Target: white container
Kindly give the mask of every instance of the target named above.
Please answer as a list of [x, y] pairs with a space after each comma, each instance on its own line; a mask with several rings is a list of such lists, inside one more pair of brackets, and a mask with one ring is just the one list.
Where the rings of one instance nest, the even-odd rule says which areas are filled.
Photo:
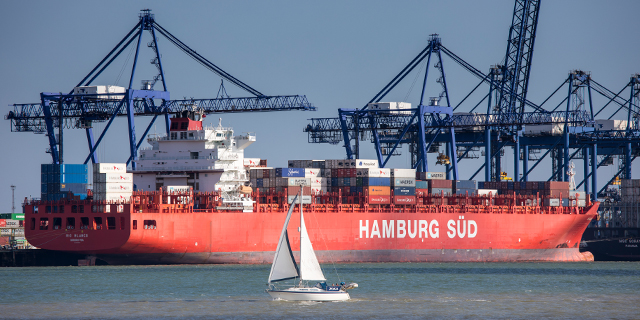
[[98, 173], [93, 175], [94, 183], [101, 183], [118, 182], [122, 183], [123, 182], [133, 182], [133, 174], [131, 173]]
[[311, 184], [311, 179], [307, 178], [288, 178], [288, 186], [310, 186]]
[[477, 189], [477, 192], [478, 196], [488, 196], [491, 194], [492, 196], [496, 196], [498, 194], [498, 190], [496, 189]]
[[391, 169], [391, 177], [401, 177], [414, 178], [415, 180], [416, 173], [415, 169]]
[[189, 186], [164, 186], [163, 188], [166, 192], [173, 193], [173, 192], [182, 193], [189, 192], [191, 187]]
[[557, 207], [560, 206], [560, 199], [556, 198], [545, 198], [544, 202], [545, 206]]
[[246, 167], [255, 167], [259, 166], [261, 158], [244, 158], [243, 161], [243, 165]]
[[[312, 196], [310, 195], [303, 195], [301, 198], [303, 204], [311, 204]], [[287, 196], [288, 204], [292, 204], [293, 200], [296, 196], [294, 195], [292, 196]], [[296, 204], [298, 204], [300, 200], [300, 196], [299, 195], [297, 200], [296, 198]]]
[[118, 193], [123, 192], [133, 192], [133, 184], [130, 182], [121, 183], [119, 182], [107, 182], [105, 183], [94, 183], [93, 188], [94, 192], [97, 193], [114, 192]]
[[392, 182], [394, 187], [414, 187], [416, 186], [416, 182], [415, 178], [405, 177], [393, 177]]
[[305, 168], [305, 178], [310, 178], [321, 177], [321, 169], [317, 168]]
[[313, 187], [323, 187], [327, 186], [327, 181], [330, 180], [326, 178], [322, 178], [318, 177], [320, 178], [310, 178], [310, 186]]
[[379, 168], [379, 165], [378, 160], [362, 159], [356, 159], [355, 162], [355, 167], [358, 168]]
[[93, 166], [93, 174], [100, 173], [125, 173], [127, 172], [127, 168], [126, 163], [94, 163]]
[[94, 195], [94, 198], [99, 201], [118, 201], [129, 202], [131, 197], [132, 193], [98, 193]]

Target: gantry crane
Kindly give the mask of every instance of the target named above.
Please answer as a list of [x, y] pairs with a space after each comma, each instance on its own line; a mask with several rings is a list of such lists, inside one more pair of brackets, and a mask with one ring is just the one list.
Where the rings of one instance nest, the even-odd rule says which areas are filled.
[[[113, 121], [117, 116], [126, 116], [128, 120], [129, 142], [130, 156], [127, 162], [135, 169], [138, 149], [158, 116], [164, 115], [167, 134], [170, 127], [170, 114], [180, 114], [185, 111], [198, 111], [205, 114], [220, 113], [259, 112], [297, 110], [315, 110], [304, 95], [267, 96], [231, 75], [185, 44], [155, 21], [154, 14], [148, 9], [144, 9], [139, 15], [139, 21], [128, 33], [74, 88], [80, 88], [92, 85], [96, 79], [126, 48], [135, 43], [136, 49], [128, 87], [123, 92], [87, 93], [72, 90], [68, 93], [40, 93], [40, 103], [14, 104], [14, 108], [4, 118], [11, 121], [11, 131], [16, 132], [24, 132], [47, 133], [53, 164], [63, 163], [63, 128], [78, 128], [85, 129], [89, 148], [89, 154], [84, 163], [97, 162], [96, 150]], [[252, 96], [233, 98], [224, 95], [213, 99], [195, 99], [171, 100], [166, 81], [157, 39], [157, 33], [163, 36], [187, 55], [228, 82], [248, 92]], [[153, 50], [154, 57], [150, 62], [157, 67], [158, 73], [152, 80], [142, 80], [142, 90], [132, 89], [144, 30], [149, 32], [152, 39], [147, 46]], [[138, 142], [136, 136], [134, 116], [154, 116]], [[94, 143], [93, 122], [108, 122], [98, 139]], [[162, 83], [162, 90], [153, 90], [158, 81]], [[54, 134], [57, 127], [58, 137]]]

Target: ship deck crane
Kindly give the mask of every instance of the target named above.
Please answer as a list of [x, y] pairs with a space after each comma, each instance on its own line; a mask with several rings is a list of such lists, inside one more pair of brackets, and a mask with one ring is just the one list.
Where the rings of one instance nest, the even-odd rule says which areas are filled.
[[[24, 132], [47, 133], [53, 164], [63, 163], [63, 128], [85, 128], [89, 149], [89, 154], [84, 162], [97, 162], [96, 150], [116, 116], [127, 116], [128, 122], [130, 157], [127, 163], [131, 162], [134, 170], [138, 149], [158, 116], [164, 115], [166, 131], [170, 128], [169, 115], [196, 110], [205, 114], [218, 113], [260, 112], [295, 110], [316, 110], [303, 95], [291, 95], [267, 96], [228, 73], [185, 44], [155, 21], [154, 14], [148, 9], [144, 9], [139, 15], [139, 21], [127, 34], [75, 87], [90, 86], [101, 73], [130, 45], [136, 45], [135, 55], [128, 86], [124, 92], [100, 94], [85, 94], [72, 90], [68, 93], [40, 93], [40, 103], [14, 104], [14, 108], [4, 118], [11, 121], [11, 131], [16, 132]], [[157, 33], [163, 36], [187, 55], [228, 82], [248, 92], [251, 96], [238, 98], [220, 97], [213, 99], [195, 99], [171, 100], [166, 81], [157, 39]], [[150, 61], [158, 69], [158, 74], [151, 80], [142, 80], [143, 90], [134, 90], [132, 86], [136, 71], [142, 37], [145, 30], [149, 32], [152, 38], [147, 46], [153, 50], [154, 58]], [[139, 141], [136, 140], [134, 116], [154, 116]], [[98, 140], [94, 142], [92, 122], [108, 121]], [[163, 90], [153, 90], [154, 85], [160, 80]], [[56, 138], [55, 127], [59, 130]]]

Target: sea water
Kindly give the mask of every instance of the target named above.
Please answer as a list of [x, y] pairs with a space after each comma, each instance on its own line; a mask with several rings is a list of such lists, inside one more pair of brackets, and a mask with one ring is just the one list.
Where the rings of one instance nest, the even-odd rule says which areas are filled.
[[358, 282], [359, 288], [350, 290], [352, 300], [344, 302], [299, 302], [273, 301], [265, 291], [270, 265], [199, 265], [153, 266], [41, 267], [0, 269], [0, 319], [123, 319], [296, 318], [405, 319], [422, 318], [445, 319], [490, 318], [519, 319], [546, 318], [577, 319], [640, 318], [640, 263], [621, 262], [595, 263], [402, 263], [322, 265], [329, 283]]

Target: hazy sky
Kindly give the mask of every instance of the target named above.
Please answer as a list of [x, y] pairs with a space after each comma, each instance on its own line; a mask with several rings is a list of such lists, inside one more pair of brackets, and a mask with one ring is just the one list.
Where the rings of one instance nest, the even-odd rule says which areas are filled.
[[[38, 102], [40, 92], [68, 92], [100, 61], [137, 22], [140, 9], [151, 8], [158, 23], [196, 51], [239, 79], [267, 95], [303, 94], [318, 108], [317, 112], [286, 112], [222, 115], [222, 125], [234, 127], [237, 133], [255, 131], [258, 141], [247, 149], [245, 156], [267, 159], [270, 166], [286, 166], [287, 159], [313, 159], [344, 158], [344, 149], [337, 145], [309, 144], [303, 129], [310, 118], [337, 116], [337, 108], [360, 108], [426, 46], [430, 34], [439, 33], [446, 47], [485, 73], [504, 57], [514, 3], [510, 1], [149, 1], [5, 1], [0, 1], [0, 109], [5, 116], [11, 109], [10, 104]], [[640, 42], [637, 35], [637, 23], [640, 1], [555, 1], [542, 2], [529, 89], [529, 99], [540, 104], [575, 68], [591, 72], [593, 79], [613, 91], [619, 91], [640, 68]], [[11, 185], [15, 184], [16, 211], [21, 211], [20, 204], [24, 197], [40, 197], [40, 164], [51, 162], [46, 135], [10, 132], [10, 121], [3, 120], [0, 130], [3, 169], [0, 173], [0, 212], [11, 212]], [[172, 98], [215, 98], [221, 79], [189, 58], [160, 36], [159, 42], [167, 84]], [[125, 118], [118, 118], [98, 151], [101, 162], [124, 162], [129, 157]], [[457, 104], [479, 81], [446, 58], [444, 63], [452, 104]], [[82, 163], [88, 153], [84, 130], [65, 130], [64, 163]], [[94, 84], [128, 86], [131, 58], [128, 49]], [[419, 83], [412, 89], [412, 82], [420, 74], [411, 74], [385, 101], [407, 101], [416, 105], [419, 99]], [[145, 31], [134, 88], [140, 88], [140, 80], [151, 79], [156, 73], [150, 62], [151, 50], [144, 45], [151, 40]], [[468, 178], [482, 163], [476, 160], [463, 160], [460, 170], [461, 179]], [[393, 167], [409, 167], [408, 148], [404, 146], [403, 155], [392, 160]], [[618, 170], [615, 165], [598, 170], [601, 182]], [[547, 161], [533, 172], [547, 180], [550, 166]], [[363, 143], [362, 158], [374, 158], [373, 144]], [[151, 118], [135, 119], [139, 137]], [[244, 92], [227, 83], [227, 91], [232, 96], [248, 96]], [[429, 155], [430, 171], [443, 171], [435, 165], [435, 155]], [[475, 99], [460, 109], [467, 112], [480, 99]], [[597, 110], [607, 101], [594, 95]], [[217, 124], [219, 116], [208, 116], [206, 124]], [[436, 96], [440, 90], [429, 86], [427, 96]], [[504, 169], [512, 173], [513, 163], [506, 161]], [[94, 134], [98, 136], [104, 124], [96, 124]], [[159, 122], [151, 132], [163, 133]], [[576, 169], [581, 180], [581, 160]]]

